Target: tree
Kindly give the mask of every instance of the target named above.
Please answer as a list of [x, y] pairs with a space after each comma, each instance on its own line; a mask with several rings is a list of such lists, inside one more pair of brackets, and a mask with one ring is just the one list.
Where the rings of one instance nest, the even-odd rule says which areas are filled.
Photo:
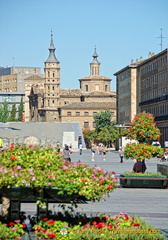
[[22, 114], [24, 110], [23, 98], [22, 97], [19, 105], [18, 108], [18, 121], [22, 121]]
[[159, 128], [156, 127], [156, 123], [154, 122], [154, 118], [152, 114], [143, 112], [142, 113], [138, 113], [133, 120], [130, 125], [131, 125], [129, 129], [128, 128], [127, 138], [132, 140], [133, 139], [139, 141], [139, 143], [137, 143], [127, 144], [125, 148], [124, 149], [124, 156], [127, 158], [134, 158], [134, 159], [142, 161], [142, 172], [145, 172], [145, 167], [144, 169], [145, 163], [145, 158], [149, 159], [157, 154], [162, 154], [163, 150], [158, 147], [154, 146], [152, 146], [149, 144], [151, 140], [158, 140], [160, 137], [160, 132]]
[[9, 119], [8, 121], [11, 122], [16, 121], [16, 110], [17, 112], [16, 108], [16, 104], [14, 103], [12, 106], [12, 108]]
[[131, 125], [129, 129], [128, 128], [127, 137], [129, 139], [134, 139], [140, 142], [141, 143], [143, 142], [150, 143], [151, 140], [159, 140], [160, 136], [160, 131], [158, 127], [156, 127], [156, 123], [154, 121], [154, 116], [150, 113], [141, 112], [136, 115], [130, 125]]
[[94, 114], [94, 118], [96, 126], [96, 131], [99, 132], [102, 130], [100, 129], [105, 127], [108, 128], [110, 127], [112, 123], [111, 121], [112, 113], [108, 110], [104, 111], [100, 111], [102, 112], [96, 114], [95, 116]]
[[4, 123], [8, 121], [9, 114], [8, 107], [8, 103], [5, 101], [4, 103], [0, 105], [0, 122], [3, 122]]
[[83, 135], [86, 143], [88, 145], [92, 144], [90, 143], [94, 141], [97, 139], [97, 132], [94, 130], [91, 131], [90, 129], [84, 129], [83, 131]]
[[98, 140], [106, 142], [106, 144], [110, 145], [111, 143], [112, 141], [112, 143], [118, 138], [119, 134], [118, 130], [116, 128], [112, 127], [106, 128], [108, 127], [103, 127], [105, 128], [101, 128], [101, 130], [98, 134], [97, 138]]

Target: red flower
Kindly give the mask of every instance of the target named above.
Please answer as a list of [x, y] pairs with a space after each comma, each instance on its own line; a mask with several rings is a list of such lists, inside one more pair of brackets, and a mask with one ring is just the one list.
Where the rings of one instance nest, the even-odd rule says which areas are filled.
[[109, 190], [113, 188], [112, 187], [108, 185], [106, 188]]
[[14, 156], [10, 157], [10, 160], [16, 160], [16, 158], [17, 157]]
[[48, 218], [43, 218], [42, 221], [48, 221]]
[[81, 182], [85, 182], [85, 180], [83, 179], [81, 179]]
[[103, 222], [100, 222], [96, 225], [94, 226], [100, 229], [103, 228], [105, 224]]
[[110, 230], [111, 228], [112, 230], [113, 226], [112, 224], [108, 224], [107, 226]]
[[101, 180], [100, 179], [99, 183], [102, 184], [105, 182]]
[[48, 233], [47, 236], [51, 238], [56, 238], [56, 235], [51, 233]]
[[48, 223], [48, 225], [52, 225], [56, 222], [53, 220], [49, 220]]
[[22, 227], [25, 228], [28, 226], [26, 224], [22, 224]]
[[130, 223], [130, 225], [136, 226], [140, 226], [140, 224], [138, 223]]
[[8, 224], [11, 226], [15, 225], [15, 223], [11, 222]]

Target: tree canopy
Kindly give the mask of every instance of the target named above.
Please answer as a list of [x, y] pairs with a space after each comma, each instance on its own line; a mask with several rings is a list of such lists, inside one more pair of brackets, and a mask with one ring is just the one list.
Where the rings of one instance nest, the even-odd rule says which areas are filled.
[[136, 115], [133, 120], [130, 124], [131, 125], [129, 129], [128, 128], [127, 137], [129, 139], [134, 139], [140, 142], [145, 142], [147, 143], [151, 141], [152, 140], [159, 140], [160, 136], [160, 131], [158, 127], [156, 127], [156, 123], [154, 121], [154, 116], [150, 113], [143, 112], [136, 114]]

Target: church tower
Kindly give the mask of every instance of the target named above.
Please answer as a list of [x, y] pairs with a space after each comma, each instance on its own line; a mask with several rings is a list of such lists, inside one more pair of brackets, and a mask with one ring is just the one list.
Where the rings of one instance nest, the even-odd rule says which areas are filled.
[[90, 64], [90, 76], [95, 75], [100, 75], [100, 63], [97, 59], [98, 55], [97, 56], [96, 47], [94, 50], [93, 56], [92, 54], [93, 59], [91, 63]]
[[84, 92], [94, 92], [92, 91], [110, 92], [110, 84], [112, 79], [105, 77], [100, 75], [100, 62], [97, 60], [98, 56], [97, 52], [96, 51], [96, 47], [94, 50], [93, 56], [92, 54], [93, 59], [91, 63], [90, 64], [90, 75], [86, 77], [79, 79], [80, 85], [80, 89]]
[[49, 50], [49, 55], [47, 59], [44, 64], [44, 81], [45, 79], [44, 88], [44, 108], [46, 112], [45, 114], [46, 120], [47, 121], [59, 121], [58, 109], [59, 105], [60, 97], [60, 63], [56, 57], [55, 54], [55, 49], [53, 41], [53, 35], [51, 31], [51, 40]]

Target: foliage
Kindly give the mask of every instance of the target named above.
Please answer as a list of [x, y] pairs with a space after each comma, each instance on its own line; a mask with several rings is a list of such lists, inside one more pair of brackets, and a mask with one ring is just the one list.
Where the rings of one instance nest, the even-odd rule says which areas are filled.
[[130, 158], [138, 160], [142, 160], [141, 161], [146, 158], [149, 159], [155, 156], [163, 154], [163, 149], [162, 149], [158, 147], [154, 146], [144, 143], [133, 143], [131, 144], [127, 144], [124, 149], [124, 156], [126, 159]]
[[99, 133], [98, 134], [97, 139], [101, 141], [103, 141], [107, 143], [113, 142], [118, 138], [119, 134], [118, 130], [116, 128], [112, 127], [108, 128], [104, 127], [105, 128], [101, 128]]
[[59, 190], [59, 194], [66, 194], [70, 195], [78, 193], [79, 195], [91, 200], [98, 200], [102, 198], [102, 196], [107, 194], [117, 187], [117, 179], [114, 172], [107, 172], [100, 168], [96, 167], [90, 167], [85, 164], [83, 164], [79, 161], [75, 163], [71, 163], [68, 161], [64, 160], [61, 153], [57, 153], [53, 148], [31, 148], [24, 146], [16, 146], [16, 148], [10, 148], [1, 153], [0, 172], [0, 186], [8, 186], [6, 187], [15, 186], [17, 187], [22, 186], [31, 186], [29, 187], [37, 186], [42, 188], [47, 187], [57, 187]]
[[154, 116], [150, 113], [141, 112], [141, 113], [136, 114], [136, 115], [133, 120], [130, 124], [131, 125], [129, 129], [128, 128], [127, 138], [130, 139], [138, 140], [140, 142], [145, 142], [149, 143], [152, 140], [158, 140], [160, 137], [160, 132], [159, 128], [157, 128], [155, 123], [154, 120]]
[[85, 142], [89, 144], [97, 139], [97, 132], [94, 130], [90, 131], [92, 130], [86, 129], [84, 131], [83, 129], [83, 134], [85, 141]]
[[8, 102], [5, 101], [4, 103], [0, 105], [0, 122], [6, 123], [8, 120], [9, 115], [8, 106]]
[[18, 121], [22, 121], [22, 113], [24, 112], [24, 108], [23, 99], [22, 97], [19, 105], [18, 108]]
[[160, 172], [152, 173], [147, 173], [149, 172], [143, 173], [129, 172], [124, 172], [124, 175], [135, 176], [159, 176], [157, 177], [162, 176], [163, 176]]
[[13, 104], [12, 107], [12, 111], [11, 109], [10, 115], [8, 121], [11, 122], [16, 121], [16, 115], [17, 109], [16, 108], [16, 104]]
[[[68, 216], [68, 221], [66, 221], [66, 215], [64, 220], [61, 221], [57, 220], [57, 216], [55, 216], [51, 219], [45, 218], [34, 226], [38, 239], [46, 239], [48, 238], [52, 239], [79, 240], [110, 240], [114, 239], [119, 240], [128, 240], [128, 239], [132, 240], [136, 239], [140, 240], [153, 239], [157, 239], [159, 240], [164, 239], [164, 235], [160, 234], [160, 230], [157, 230], [152, 226], [148, 224], [142, 219], [136, 216], [131, 217], [126, 213], [121, 212], [117, 215], [113, 216], [108, 216], [104, 215], [87, 217], [86, 215], [74, 215]], [[65, 235], [61, 235], [60, 231], [63, 227]], [[58, 213], [59, 218], [62, 218], [62, 213]]]
[[112, 113], [108, 110], [104, 111], [101, 111], [101, 112], [94, 115], [94, 119], [96, 126], [96, 132], [100, 132], [101, 130], [101, 128], [108, 128], [110, 127], [112, 123], [111, 122]]
[[19, 237], [23, 236], [25, 232], [24, 230], [25, 224], [20, 224], [18, 219], [15, 223], [15, 221], [13, 222], [9, 222], [9, 224], [4, 224], [0, 222], [0, 239], [19, 239]]

